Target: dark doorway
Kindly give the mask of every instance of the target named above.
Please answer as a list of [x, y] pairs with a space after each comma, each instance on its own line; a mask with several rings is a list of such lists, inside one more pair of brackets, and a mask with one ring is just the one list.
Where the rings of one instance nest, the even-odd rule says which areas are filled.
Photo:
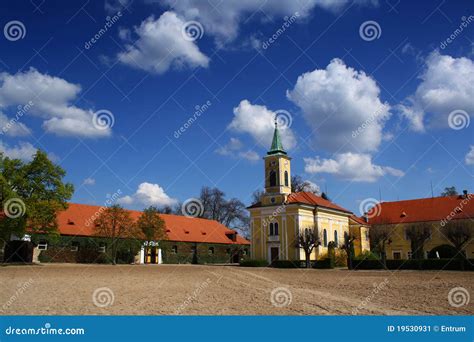
[[279, 248], [277, 247], [271, 247], [270, 251], [271, 257], [271, 263], [275, 263], [274, 262], [279, 260]]
[[33, 259], [33, 251], [34, 247], [33, 243], [28, 241], [14, 240], [15, 241], [10, 241], [6, 243], [4, 257], [4, 262], [9, 263], [31, 263]]
[[237, 252], [234, 252], [231, 258], [231, 263], [239, 263], [240, 261], [240, 255], [239, 251], [235, 251]]

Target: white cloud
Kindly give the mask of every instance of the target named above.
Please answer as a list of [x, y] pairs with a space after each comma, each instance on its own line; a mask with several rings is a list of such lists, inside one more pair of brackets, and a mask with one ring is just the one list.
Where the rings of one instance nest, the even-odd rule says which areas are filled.
[[305, 119], [314, 131], [314, 140], [318, 147], [322, 147], [333, 152], [341, 152], [352, 151], [359, 152], [376, 151], [381, 142], [385, 123], [390, 116], [390, 107], [387, 103], [383, 103], [380, 98], [380, 90], [374, 79], [364, 73], [347, 66], [339, 59], [333, 59], [325, 69], [317, 69], [299, 76], [294, 89], [287, 91], [287, 97], [302, 109]]
[[144, 182], [139, 185], [137, 191], [131, 196], [125, 196], [117, 200], [118, 203], [126, 205], [135, 204], [141, 204], [147, 206], [160, 206], [175, 205], [178, 201], [170, 197], [165, 193], [164, 189], [157, 184], [155, 184]]
[[91, 178], [87, 178], [83, 181], [83, 185], [95, 185], [95, 179]]
[[7, 157], [14, 159], [20, 159], [24, 161], [28, 161], [32, 160], [33, 156], [38, 150], [31, 144], [27, 142], [19, 142], [18, 146], [9, 147], [5, 142], [0, 141], [0, 153], [3, 153]]
[[[242, 100], [239, 105], [240, 106], [234, 108], [234, 117], [232, 121], [229, 125], [229, 128], [237, 132], [250, 134], [258, 144], [268, 149], [271, 145], [274, 129], [275, 112], [272, 111], [261, 105], [253, 105], [247, 100]], [[283, 146], [286, 149], [292, 149], [296, 144], [296, 139], [290, 127], [279, 127], [280, 134]]]
[[114, 14], [118, 12], [118, 11], [122, 11], [127, 7], [134, 1], [132, 0], [106, 0], [105, 3], [104, 7], [105, 11], [109, 14]]
[[244, 146], [242, 142], [239, 139], [231, 137], [229, 141], [226, 145], [222, 146], [215, 150], [216, 153], [225, 156], [238, 157], [246, 159], [250, 161], [255, 161], [260, 159], [259, 155], [255, 151], [251, 150], [243, 151], [242, 150]]
[[470, 151], [466, 154], [465, 159], [465, 163], [468, 165], [474, 165], [474, 145], [471, 145], [470, 147]]
[[[260, 18], [264, 21], [269, 21], [269, 19], [280, 18], [293, 15], [297, 11], [301, 17], [307, 17], [315, 6], [332, 11], [338, 11], [348, 4], [350, 0], [309, 0], [305, 1], [285, 0], [272, 1], [250, 0], [230, 0], [226, 1], [216, 0], [209, 0], [205, 1], [199, 0], [164, 0], [162, 1], [188, 20], [198, 20], [204, 27], [206, 33], [216, 37], [216, 42], [220, 46], [232, 41], [237, 37], [239, 30], [240, 23], [245, 20], [256, 18]], [[360, 0], [355, 3], [375, 3], [375, 1], [370, 1]]]
[[448, 127], [448, 117], [451, 112], [455, 110], [463, 110], [467, 112], [472, 116], [474, 112], [474, 61], [465, 57], [456, 58], [446, 55], [442, 55], [435, 51], [429, 55], [425, 62], [425, 69], [421, 77], [421, 82], [413, 95], [406, 99], [405, 103], [398, 107], [401, 113], [409, 122], [412, 130], [421, 132], [427, 128], [436, 127]]
[[17, 120], [18, 119], [9, 118], [4, 114], [0, 112], [0, 135], [17, 136], [26, 136], [31, 134], [31, 132], [29, 128], [25, 125]]
[[351, 180], [357, 182], [374, 182], [380, 177], [386, 175], [391, 175], [397, 177], [401, 177], [405, 174], [400, 170], [386, 166], [373, 165], [371, 156], [368, 154], [360, 154], [348, 152], [347, 153], [337, 154], [334, 159], [306, 158], [304, 159], [305, 163], [305, 172], [313, 174], [320, 173], [328, 173], [345, 180]]
[[312, 192], [318, 194], [322, 193], [321, 192], [321, 190], [319, 186], [315, 183], [309, 180], [305, 180], [304, 183], [306, 183], [306, 185], [303, 190], [303, 191], [308, 192]]
[[[139, 36], [134, 45], [126, 45], [126, 51], [118, 54], [119, 61], [130, 66], [140, 69], [158, 74], [162, 74], [171, 68], [182, 68], [207, 67], [209, 62], [209, 58], [201, 52], [195, 42], [184, 39], [182, 29], [186, 23], [173, 12], [165, 12], [157, 20], [153, 17], [149, 17], [133, 30]], [[125, 36], [122, 32], [121, 37]]]
[[100, 130], [94, 127], [92, 119], [93, 117], [93, 111], [80, 108], [69, 104], [76, 99], [81, 90], [80, 85], [70, 83], [63, 79], [38, 72], [35, 68], [30, 68], [29, 70], [15, 74], [0, 73], [0, 108], [5, 108], [21, 106], [31, 103], [31, 105], [24, 115], [33, 115], [44, 119], [43, 127], [47, 132], [59, 135], [66, 135], [86, 137], [101, 137], [108, 136], [112, 133], [109, 128]]

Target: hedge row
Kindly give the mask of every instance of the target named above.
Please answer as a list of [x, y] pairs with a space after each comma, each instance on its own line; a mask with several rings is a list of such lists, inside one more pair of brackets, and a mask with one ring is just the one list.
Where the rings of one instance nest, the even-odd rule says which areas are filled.
[[264, 267], [268, 266], [268, 262], [265, 260], [260, 260], [250, 259], [246, 259], [248, 260], [243, 260], [240, 262], [240, 266], [245, 267]]
[[[271, 267], [278, 268], [306, 268], [306, 261], [278, 260], [272, 263]], [[334, 268], [334, 261], [328, 258], [316, 261], [311, 261], [312, 268], [323, 269], [327, 269]], [[245, 260], [240, 263], [240, 266], [247, 267], [264, 267], [269, 266], [267, 260]]]
[[[406, 260], [386, 260], [386, 268], [390, 270], [462, 270], [464, 265], [464, 270], [474, 270], [474, 259], [467, 260], [453, 259], [410, 259]], [[366, 259], [362, 260], [354, 260], [354, 269], [362, 269], [366, 270], [369, 269], [384, 269], [383, 263], [379, 260], [373, 260]]]

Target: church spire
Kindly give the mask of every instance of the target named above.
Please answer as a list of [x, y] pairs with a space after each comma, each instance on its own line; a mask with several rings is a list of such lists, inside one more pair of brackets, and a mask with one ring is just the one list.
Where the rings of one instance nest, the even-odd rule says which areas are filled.
[[287, 154], [285, 150], [283, 148], [278, 128], [277, 118], [275, 116], [275, 129], [274, 131], [272, 143], [270, 149], [267, 153], [267, 155], [280, 154]]

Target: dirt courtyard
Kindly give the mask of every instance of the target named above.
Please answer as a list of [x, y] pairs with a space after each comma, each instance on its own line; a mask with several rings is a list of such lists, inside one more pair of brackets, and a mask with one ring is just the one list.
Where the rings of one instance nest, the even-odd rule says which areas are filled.
[[[12, 266], [0, 267], [0, 314], [5, 315], [283, 315], [340, 315], [363, 314], [392, 315], [474, 315], [474, 303], [468, 300], [474, 289], [474, 272], [432, 271], [370, 271], [282, 269], [260, 268], [246, 268], [231, 266], [163, 265], [125, 265], [119, 266], [95, 265], [48, 264], [33, 266]], [[450, 303], [447, 296], [453, 288], [464, 288], [456, 294], [452, 294]]]

